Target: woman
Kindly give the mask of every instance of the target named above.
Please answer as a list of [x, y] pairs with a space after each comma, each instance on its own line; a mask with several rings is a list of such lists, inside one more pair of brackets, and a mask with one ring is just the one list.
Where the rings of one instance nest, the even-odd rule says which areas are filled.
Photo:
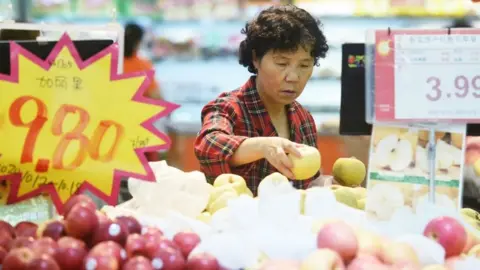
[[[195, 142], [195, 153], [200, 162], [201, 169], [205, 174], [209, 181], [213, 181], [219, 174], [232, 173], [243, 176], [252, 192], [256, 193], [259, 182], [268, 175], [276, 171], [293, 180], [292, 165], [286, 154], [301, 156], [297, 148], [300, 143], [317, 147], [317, 130], [311, 114], [295, 100], [299, 97], [312, 74], [313, 68], [320, 58], [324, 58], [328, 49], [325, 37], [319, 26], [320, 22], [316, 20], [306, 11], [292, 5], [278, 5], [262, 11], [254, 20], [250, 21], [242, 31], [247, 37], [241, 42], [239, 50], [239, 62], [254, 74], [244, 85], [233, 91], [221, 94], [218, 98], [208, 103], [202, 110], [202, 128]], [[306, 188], [310, 180], [292, 182], [296, 188]], [[311, 180], [317, 178], [321, 173], [317, 173]]]
[[[128, 23], [125, 28], [124, 60], [124, 67], [123, 72], [128, 73], [141, 71], [152, 70], [154, 65], [148, 60], [143, 58], [138, 55], [139, 48], [143, 38], [144, 34], [144, 30], [140, 25], [133, 23]], [[155, 99], [161, 99], [161, 92], [154, 77], [153, 80], [146, 91], [146, 96]], [[149, 161], [159, 161], [159, 154], [155, 152], [149, 152], [146, 154]]]

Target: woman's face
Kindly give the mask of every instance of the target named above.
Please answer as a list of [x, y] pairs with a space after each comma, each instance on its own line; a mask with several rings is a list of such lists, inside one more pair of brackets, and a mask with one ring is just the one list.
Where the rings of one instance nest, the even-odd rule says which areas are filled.
[[310, 78], [312, 74], [314, 64], [314, 60], [308, 47], [306, 51], [306, 49], [300, 46], [296, 51], [289, 52], [275, 51], [268, 51], [262, 59], [254, 59], [254, 64], [257, 71], [257, 85], [268, 100], [268, 102], [272, 102], [277, 104], [286, 105], [291, 103], [302, 93], [307, 82]]

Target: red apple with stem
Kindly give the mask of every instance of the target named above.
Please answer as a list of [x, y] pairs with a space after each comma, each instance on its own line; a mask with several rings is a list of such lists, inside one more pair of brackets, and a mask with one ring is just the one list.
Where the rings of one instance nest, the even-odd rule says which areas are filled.
[[37, 236], [36, 232], [38, 227], [38, 225], [32, 222], [28, 221], [23, 221], [14, 226], [15, 234], [17, 237], [21, 236], [32, 237], [36, 238]]
[[142, 227], [138, 220], [133, 217], [129, 216], [120, 216], [115, 219], [118, 223], [122, 224], [128, 228], [128, 230], [129, 234], [133, 234], [135, 233], [139, 234], [142, 233]]
[[2, 266], [2, 270], [12, 270], [27, 269], [28, 266], [35, 256], [33, 252], [29, 248], [24, 247], [11, 250], [6, 256], [3, 261]]
[[65, 228], [65, 227], [62, 221], [58, 220], [54, 220], [41, 225], [37, 230], [37, 237], [49, 237], [56, 241], [62, 237], [66, 235]]
[[64, 210], [63, 215], [66, 216], [68, 215], [70, 211], [76, 204], [83, 203], [89, 208], [93, 210], [97, 210], [97, 207], [93, 199], [84, 194], [78, 194], [80, 195], [75, 195], [71, 197], [67, 201], [64, 206]]
[[459, 221], [454, 218], [446, 216], [438, 217], [430, 221], [425, 228], [424, 232], [424, 236], [428, 237], [438, 242], [445, 250], [446, 254], [446, 258], [454, 256], [457, 256], [461, 254], [467, 242], [467, 233], [463, 225]]

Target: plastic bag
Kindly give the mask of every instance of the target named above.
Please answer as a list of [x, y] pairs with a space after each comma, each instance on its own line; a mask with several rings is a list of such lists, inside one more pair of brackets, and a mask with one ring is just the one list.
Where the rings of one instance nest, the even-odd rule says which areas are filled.
[[151, 215], [157, 217], [165, 217], [169, 211], [176, 211], [188, 217], [196, 217], [204, 210], [210, 197], [211, 185], [208, 184], [204, 175], [197, 171], [186, 173], [176, 168], [168, 166], [165, 160], [158, 162], [151, 162], [150, 165], [155, 175], [156, 181], [151, 182], [130, 178], [128, 182], [128, 187], [136, 206], [136, 210], [139, 214], [146, 215]]

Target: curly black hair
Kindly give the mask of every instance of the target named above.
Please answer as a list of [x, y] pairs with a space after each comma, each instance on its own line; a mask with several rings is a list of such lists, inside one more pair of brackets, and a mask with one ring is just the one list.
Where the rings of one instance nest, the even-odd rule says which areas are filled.
[[314, 59], [314, 64], [317, 65], [319, 58], [325, 58], [327, 52], [329, 48], [325, 36], [321, 29], [321, 22], [315, 18], [305, 10], [289, 4], [273, 6], [260, 12], [256, 18], [246, 24], [241, 33], [247, 36], [240, 44], [239, 49], [239, 63], [244, 66], [248, 67], [248, 71], [255, 74], [257, 71], [253, 64], [253, 57], [252, 53], [255, 52], [256, 58], [261, 59], [269, 50], [292, 51], [298, 50], [299, 46], [307, 47], [311, 47], [311, 54]]

